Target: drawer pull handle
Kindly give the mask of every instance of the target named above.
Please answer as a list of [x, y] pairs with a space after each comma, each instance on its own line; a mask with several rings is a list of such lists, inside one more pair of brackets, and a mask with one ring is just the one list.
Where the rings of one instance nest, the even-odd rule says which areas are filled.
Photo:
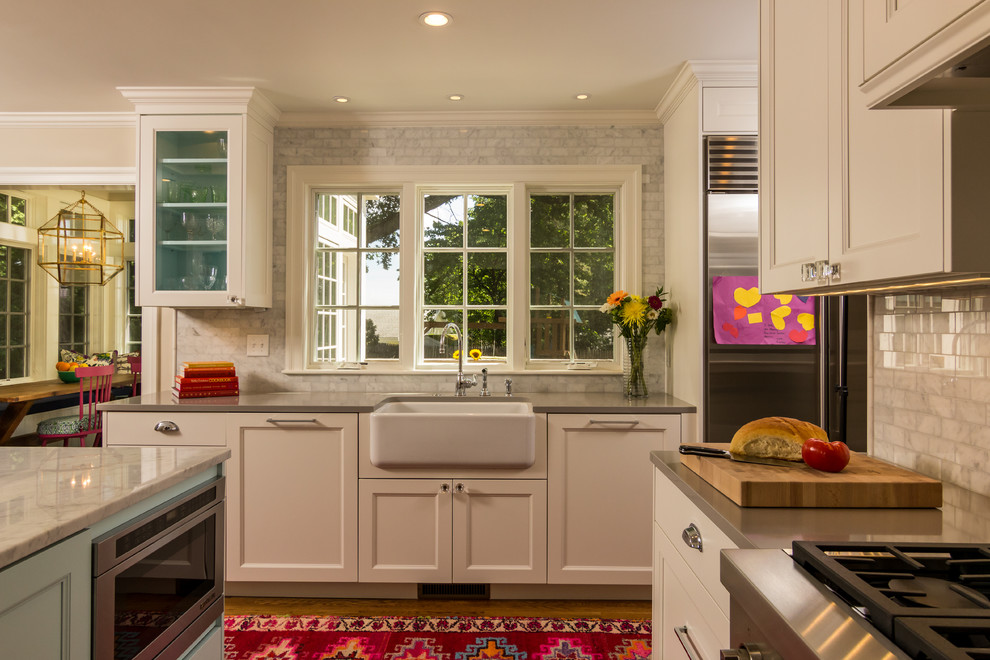
[[700, 532], [694, 523], [692, 523], [682, 531], [682, 540], [691, 548], [703, 551], [703, 544]]
[[619, 425], [634, 426], [640, 424], [639, 420], [610, 420], [590, 419], [589, 422], [591, 424], [604, 425]]
[[702, 660], [702, 657], [696, 648], [690, 637], [687, 626], [674, 627], [674, 632], [677, 638], [684, 650], [690, 660]]
[[172, 433], [177, 432], [180, 430], [177, 424], [171, 421], [164, 420], [156, 423], [154, 430], [158, 432], [167, 433]]
[[267, 418], [265, 422], [273, 424], [284, 423], [309, 423], [314, 424], [318, 422], [317, 418], [295, 419], [285, 419]]

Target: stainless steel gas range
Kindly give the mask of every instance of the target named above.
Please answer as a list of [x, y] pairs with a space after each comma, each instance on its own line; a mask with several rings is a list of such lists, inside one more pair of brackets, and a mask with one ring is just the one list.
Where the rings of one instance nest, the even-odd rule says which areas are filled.
[[933, 660], [990, 660], [990, 544], [794, 541], [791, 552], [779, 550], [739, 550], [723, 552], [720, 578], [730, 594], [730, 637], [732, 648], [722, 652], [722, 658], [750, 658], [878, 660], [894, 659]]

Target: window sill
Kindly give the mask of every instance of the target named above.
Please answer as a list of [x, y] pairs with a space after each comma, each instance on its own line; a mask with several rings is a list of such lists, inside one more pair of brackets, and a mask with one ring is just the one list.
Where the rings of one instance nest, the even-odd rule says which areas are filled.
[[[431, 376], [452, 377], [456, 375], [456, 371], [421, 370], [407, 370], [374, 368], [369, 366], [358, 369], [285, 369], [280, 373], [290, 376], [422, 376]], [[608, 370], [600, 369], [546, 369], [494, 371], [489, 368], [489, 378], [495, 378], [505, 376], [540, 376], [544, 375], [561, 376], [621, 376], [623, 371], [615, 369]], [[469, 375], [480, 375], [481, 368], [465, 367], [464, 374]]]

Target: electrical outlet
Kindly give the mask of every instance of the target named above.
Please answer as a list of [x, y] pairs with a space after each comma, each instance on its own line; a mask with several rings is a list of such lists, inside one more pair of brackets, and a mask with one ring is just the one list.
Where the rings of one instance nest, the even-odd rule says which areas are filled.
[[247, 356], [269, 356], [269, 335], [265, 334], [266, 335], [247, 335]]

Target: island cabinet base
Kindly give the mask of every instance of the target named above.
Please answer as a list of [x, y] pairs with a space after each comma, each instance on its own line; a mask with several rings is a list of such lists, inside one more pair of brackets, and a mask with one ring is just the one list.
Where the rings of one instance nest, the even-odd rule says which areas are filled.
[[90, 642], [91, 580], [91, 540], [89, 534], [82, 532], [0, 571], [0, 644], [3, 657], [39, 660], [58, 660], [89, 657]]

